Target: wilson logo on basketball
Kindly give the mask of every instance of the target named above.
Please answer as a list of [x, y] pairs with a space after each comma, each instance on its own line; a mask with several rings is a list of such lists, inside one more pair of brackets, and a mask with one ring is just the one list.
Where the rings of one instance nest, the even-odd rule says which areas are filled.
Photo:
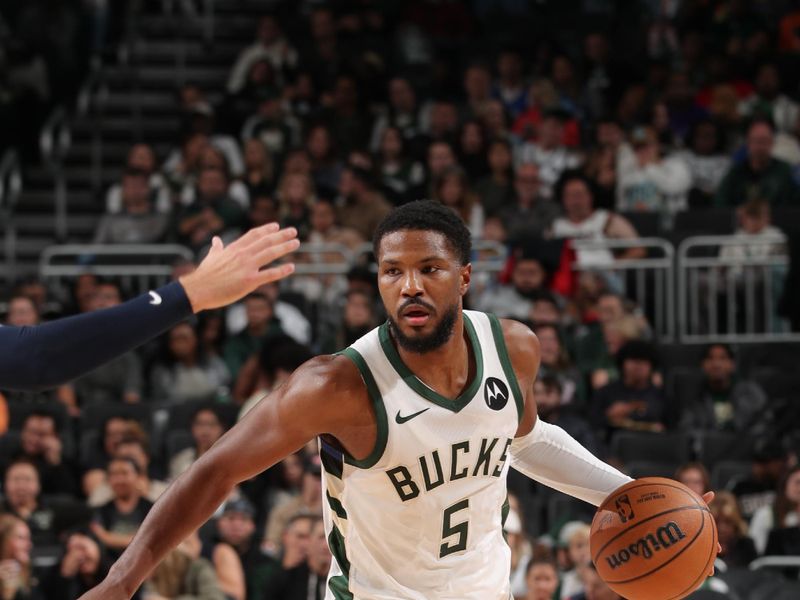
[[645, 559], [649, 559], [653, 557], [654, 553], [671, 547], [678, 543], [687, 536], [675, 522], [670, 521], [665, 525], [659, 528], [653, 533], [649, 533], [627, 547], [620, 550], [614, 554], [605, 558], [612, 570], [624, 565], [635, 557]]

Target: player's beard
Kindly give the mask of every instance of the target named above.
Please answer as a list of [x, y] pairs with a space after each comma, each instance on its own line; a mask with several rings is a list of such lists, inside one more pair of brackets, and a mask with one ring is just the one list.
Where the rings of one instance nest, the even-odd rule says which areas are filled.
[[390, 315], [389, 323], [392, 334], [400, 347], [409, 352], [420, 354], [424, 354], [436, 350], [445, 344], [452, 337], [459, 308], [459, 304], [455, 304], [442, 313], [442, 317], [432, 332], [426, 335], [410, 337], [405, 335], [394, 319]]

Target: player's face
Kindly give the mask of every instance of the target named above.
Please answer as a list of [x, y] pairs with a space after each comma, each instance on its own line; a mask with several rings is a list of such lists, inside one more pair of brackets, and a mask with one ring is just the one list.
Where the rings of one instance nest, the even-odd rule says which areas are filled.
[[385, 235], [380, 243], [378, 284], [383, 302], [390, 319], [391, 326], [399, 345], [408, 351], [420, 353], [430, 352], [441, 346], [450, 339], [462, 305], [462, 298], [469, 288], [471, 266], [462, 264], [443, 234], [437, 232], [413, 230], [401, 230]]

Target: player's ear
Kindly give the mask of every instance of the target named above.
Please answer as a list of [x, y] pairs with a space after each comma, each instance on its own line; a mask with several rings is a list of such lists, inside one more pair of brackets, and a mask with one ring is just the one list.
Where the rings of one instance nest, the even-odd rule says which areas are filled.
[[467, 264], [461, 267], [460, 274], [460, 293], [462, 297], [467, 293], [471, 279], [471, 275], [472, 267], [471, 263], [467, 263]]

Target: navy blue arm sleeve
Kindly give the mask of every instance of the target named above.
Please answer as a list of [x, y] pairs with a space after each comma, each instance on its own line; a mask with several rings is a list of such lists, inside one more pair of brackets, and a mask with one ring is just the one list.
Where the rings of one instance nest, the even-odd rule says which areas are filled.
[[159, 289], [154, 293], [143, 295], [114, 307], [57, 320], [34, 327], [0, 327], [0, 388], [18, 390], [39, 390], [54, 387], [80, 376], [152, 339], [192, 314], [191, 305], [181, 284], [175, 281]]

